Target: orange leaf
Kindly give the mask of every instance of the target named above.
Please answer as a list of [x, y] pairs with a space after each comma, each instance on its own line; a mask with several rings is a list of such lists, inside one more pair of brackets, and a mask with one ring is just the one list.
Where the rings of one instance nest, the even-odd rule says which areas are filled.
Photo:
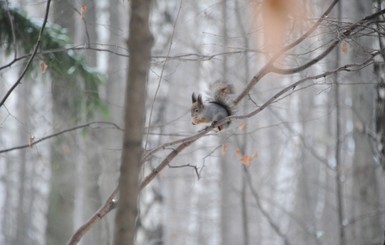
[[241, 122], [238, 128], [239, 128], [239, 129], [242, 133], [244, 131], [246, 126], [246, 122], [245, 121], [241, 121]]
[[246, 154], [240, 157], [240, 160], [241, 164], [245, 165], [245, 166], [249, 167], [254, 159], [256, 159], [257, 155], [257, 152], [255, 152], [251, 155], [248, 155]]
[[65, 155], [69, 154], [71, 151], [71, 150], [68, 144], [64, 144], [60, 147], [62, 147], [62, 150]]
[[340, 46], [340, 48], [341, 52], [346, 53], [344, 54], [348, 53], [348, 43], [344, 41], [343, 41]]
[[30, 134], [29, 136], [28, 143], [29, 147], [32, 148], [32, 145], [35, 139], [35, 137], [34, 136]]
[[236, 149], [235, 152], [236, 155], [239, 156], [241, 155], [241, 150], [240, 149]]
[[48, 67], [48, 65], [43, 61], [41, 61], [40, 64], [40, 68], [43, 74], [45, 73]]
[[222, 144], [221, 150], [221, 154], [224, 155], [225, 155], [228, 148], [227, 144]]
[[84, 17], [85, 14], [87, 10], [87, 5], [86, 4], [82, 4], [80, 12], [82, 18], [83, 17]]
[[252, 155], [251, 157], [253, 160], [257, 158], [258, 154], [256, 150]]
[[248, 155], [244, 155], [240, 160], [243, 165], [247, 166], [247, 167], [251, 165], [252, 158]]

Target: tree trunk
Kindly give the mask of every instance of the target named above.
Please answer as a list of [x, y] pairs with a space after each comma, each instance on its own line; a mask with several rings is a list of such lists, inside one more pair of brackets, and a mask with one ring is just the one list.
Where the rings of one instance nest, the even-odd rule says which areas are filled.
[[142, 156], [142, 141], [145, 118], [146, 86], [147, 79], [150, 62], [151, 50], [153, 40], [149, 28], [149, 17], [151, 0], [133, 0], [131, 3], [131, 14], [129, 28], [129, 35], [128, 46], [130, 55], [129, 62], [129, 68], [126, 92], [125, 109], [125, 128], [120, 172], [119, 187], [120, 194], [118, 208], [116, 216], [115, 239], [115, 245], [134, 244], [136, 227], [136, 221], [138, 213], [137, 203], [139, 191], [139, 181], [140, 163]]
[[[385, 70], [385, 66], [382, 61], [385, 60], [385, 55], [382, 55], [382, 60], [375, 63], [374, 66], [374, 71], [376, 75], [377, 79], [377, 86], [376, 121], [376, 130], [378, 137], [378, 141], [379, 161], [384, 171], [385, 171], [385, 75], [383, 71]], [[376, 41], [377, 45], [380, 49], [384, 49], [385, 45], [385, 41], [383, 35], [380, 33], [378, 33], [378, 37]], [[385, 1], [381, 0], [372, 0], [377, 5], [377, 9], [374, 10], [377, 11], [381, 9], [381, 4]], [[377, 29], [380, 30], [380, 25], [381, 24], [377, 23]], [[383, 22], [383, 16], [381, 19]]]

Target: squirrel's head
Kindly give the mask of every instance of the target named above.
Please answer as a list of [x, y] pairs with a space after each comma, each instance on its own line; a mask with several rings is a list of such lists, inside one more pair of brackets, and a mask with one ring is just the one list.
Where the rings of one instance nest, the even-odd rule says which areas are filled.
[[204, 105], [202, 101], [202, 96], [199, 94], [197, 97], [194, 92], [193, 94], [192, 92], [192, 104], [191, 111], [192, 123], [193, 125], [197, 124], [202, 123], [202, 113], [204, 110]]

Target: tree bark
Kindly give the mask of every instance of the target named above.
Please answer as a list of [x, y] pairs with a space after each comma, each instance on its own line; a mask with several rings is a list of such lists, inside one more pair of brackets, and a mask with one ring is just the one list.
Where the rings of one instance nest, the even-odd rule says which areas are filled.
[[150, 62], [151, 50], [153, 39], [149, 29], [150, 0], [135, 0], [131, 2], [131, 14], [129, 28], [129, 35], [128, 46], [130, 55], [129, 62], [129, 68], [126, 92], [125, 109], [125, 128], [120, 173], [119, 186], [120, 194], [118, 208], [116, 216], [115, 239], [115, 245], [134, 244], [136, 227], [136, 221], [138, 213], [137, 202], [139, 191], [139, 181], [140, 163], [142, 156], [142, 141], [145, 119], [146, 84]]

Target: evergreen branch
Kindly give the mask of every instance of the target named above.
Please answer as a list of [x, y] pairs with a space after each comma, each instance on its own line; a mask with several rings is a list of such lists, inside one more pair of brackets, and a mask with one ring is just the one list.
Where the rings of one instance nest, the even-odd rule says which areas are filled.
[[[84, 58], [71, 50], [65, 47], [70, 44], [69, 38], [64, 29], [57, 25], [47, 23], [48, 11], [44, 20], [44, 32], [39, 32], [43, 29], [37, 24], [28, 18], [17, 8], [6, 8], [1, 0], [0, 3], [0, 40], [5, 49], [9, 53], [13, 48], [13, 33], [15, 37], [17, 46], [26, 54], [15, 58], [7, 64], [0, 67], [0, 69], [7, 68], [19, 61], [28, 58], [27, 67], [34, 65], [33, 58], [38, 55], [48, 67], [47, 71], [55, 78], [61, 78], [52, 80], [66, 81], [76, 88], [77, 93], [74, 94], [75, 118], [79, 119], [84, 113], [87, 119], [91, 118], [95, 108], [106, 114], [108, 113], [106, 104], [100, 99], [98, 89], [101, 84], [105, 81], [104, 77], [93, 68], [87, 65]], [[15, 88], [21, 81], [23, 77], [29, 71], [25, 70], [23, 74], [9, 91], [0, 104], [0, 108], [7, 98]], [[14, 32], [12, 32], [12, 22], [7, 16], [7, 11], [11, 14], [14, 25]], [[31, 44], [31, 40], [41, 40], [35, 46]], [[60, 50], [63, 52], [51, 52], [48, 50]]]
[[[21, 74], [17, 80], [13, 85], [7, 92], [3, 98], [0, 102], [0, 108], [2, 107], [7, 99], [16, 87], [18, 86], [25, 75], [31, 64], [40, 46], [41, 42], [42, 35], [44, 31], [48, 18], [51, 0], [48, 0], [47, 3], [44, 20], [38, 35], [38, 38], [34, 48], [33, 52], [28, 61]], [[14, 33], [13, 24], [11, 24], [12, 28], [11, 27], [13, 36], [14, 38]], [[13, 22], [10, 18], [10, 22], [13, 23]]]

